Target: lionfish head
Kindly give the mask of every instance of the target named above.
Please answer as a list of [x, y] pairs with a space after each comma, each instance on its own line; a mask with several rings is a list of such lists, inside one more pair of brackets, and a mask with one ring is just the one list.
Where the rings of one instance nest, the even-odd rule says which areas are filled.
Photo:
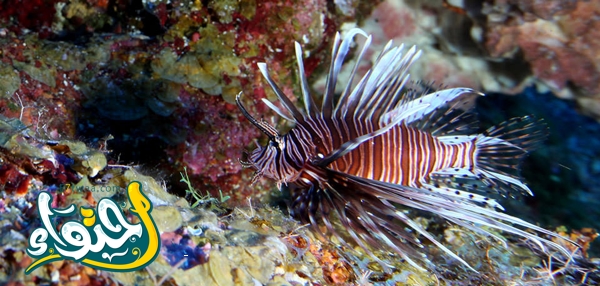
[[263, 176], [273, 179], [280, 183], [284, 183], [292, 181], [296, 177], [298, 172], [293, 168], [289, 168], [278, 164], [280, 158], [286, 150], [286, 146], [284, 138], [276, 129], [265, 121], [255, 119], [244, 107], [240, 100], [241, 92], [236, 98], [236, 102], [238, 107], [247, 119], [269, 138], [269, 143], [265, 146], [259, 146], [247, 155], [246, 159], [240, 161], [244, 166], [254, 168], [256, 171], [255, 176], [252, 181], [254, 182]]

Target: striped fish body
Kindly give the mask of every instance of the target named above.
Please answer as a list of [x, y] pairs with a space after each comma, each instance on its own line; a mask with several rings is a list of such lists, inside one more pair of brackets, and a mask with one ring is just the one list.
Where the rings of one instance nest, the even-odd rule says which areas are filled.
[[[332, 162], [327, 168], [346, 174], [372, 180], [424, 189], [451, 197], [466, 197], [474, 201], [489, 204], [495, 207], [502, 207], [494, 200], [473, 192], [464, 192], [469, 188], [473, 189], [473, 184], [466, 186], [462, 183], [449, 184], [432, 175], [444, 174], [447, 179], [456, 176], [476, 178], [477, 136], [451, 136], [440, 139], [429, 132], [415, 127], [398, 124], [379, 136], [369, 139], [351, 151]], [[289, 156], [275, 169], [284, 171], [285, 162], [295, 162], [293, 173], [298, 173], [294, 177], [303, 178], [305, 187], [319, 181], [324, 181], [328, 179], [306, 165], [326, 154], [332, 153], [345, 142], [383, 127], [368, 120], [360, 124], [344, 118], [326, 120], [317, 118], [316, 120], [307, 120], [303, 125], [317, 134], [310, 135], [310, 132], [303, 128], [296, 128], [285, 136], [291, 146], [299, 146], [301, 151], [295, 151], [296, 156]], [[311, 160], [302, 161], [303, 157]], [[309, 169], [309, 173], [302, 173]], [[298, 160], [289, 160], [294, 157]]]
[[[331, 163], [330, 168], [334, 170], [368, 179], [414, 187], [421, 187], [432, 179], [430, 175], [438, 171], [453, 168], [467, 169], [471, 170], [475, 168], [475, 157], [476, 151], [475, 138], [468, 141], [451, 144], [439, 140], [428, 132], [404, 125], [397, 125], [384, 134], [371, 139], [362, 144], [352, 151]], [[342, 143], [347, 141], [356, 136], [346, 130], [357, 127], [348, 127], [345, 120], [339, 120], [335, 126], [344, 126], [340, 131], [333, 127], [328, 130], [330, 134], [326, 137], [338, 137]], [[333, 146], [337, 143], [330, 140], [324, 149], [326, 154], [334, 150]], [[354, 134], [367, 132], [354, 132]]]
[[[552, 232], [501, 212], [502, 206], [487, 194], [498, 194], [509, 198], [517, 194], [533, 195], [519, 177], [519, 162], [536, 144], [545, 138], [544, 127], [531, 117], [516, 118], [490, 128], [480, 134], [475, 133], [476, 123], [469, 109], [475, 96], [483, 94], [467, 88], [454, 88], [429, 93], [416, 91], [419, 85], [409, 83], [407, 69], [421, 54], [414, 47], [406, 51], [389, 43], [366, 74], [356, 81], [358, 64], [372, 40], [361, 29], [348, 31], [343, 40], [337, 34], [332, 51], [332, 61], [322, 102], [318, 106], [310, 94], [302, 62], [300, 45], [296, 42], [296, 52], [305, 109], [301, 112], [271, 79], [264, 63], [259, 63], [259, 68], [283, 106], [283, 110], [267, 100], [262, 101], [283, 117], [295, 123], [295, 127], [283, 136], [272, 126], [251, 116], [237, 97], [238, 107], [248, 120], [269, 137], [269, 144], [253, 150], [242, 164], [256, 169], [256, 179], [262, 176], [276, 180], [279, 185], [289, 185], [294, 199], [290, 209], [295, 217], [312, 226], [314, 231], [324, 237], [329, 233], [351, 248], [348, 236], [374, 259], [387, 266], [372, 253], [375, 248], [392, 250], [414, 266], [422, 269], [418, 260], [433, 268], [423, 253], [420, 238], [425, 238], [448, 255], [470, 268], [468, 263], [448, 249], [433, 236], [398, 209], [399, 205], [431, 213], [479, 234], [489, 236], [506, 243], [503, 238], [481, 227], [486, 226], [527, 238], [545, 252], [549, 246], [570, 257], [570, 251], [554, 241], [522, 229], [526, 228], [559, 239], [565, 239]], [[344, 60], [356, 35], [364, 35], [366, 40], [342, 93], [335, 96], [337, 80]], [[347, 235], [341, 235], [333, 220], [347, 230]]]

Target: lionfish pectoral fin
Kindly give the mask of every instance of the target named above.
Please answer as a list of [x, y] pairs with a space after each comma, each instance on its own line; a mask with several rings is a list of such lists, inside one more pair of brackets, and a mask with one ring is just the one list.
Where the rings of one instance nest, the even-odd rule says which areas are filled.
[[313, 163], [314, 164], [320, 167], [326, 167], [332, 162], [345, 155], [353, 150], [361, 144], [371, 139], [387, 132], [396, 125], [400, 123], [406, 116], [410, 116], [411, 114], [427, 107], [429, 104], [422, 104], [417, 106], [413, 109], [405, 112], [404, 114], [399, 114], [393, 118], [392, 122], [389, 123], [379, 129], [375, 131], [355, 138], [344, 143], [337, 149], [332, 151], [328, 154], [322, 158], [315, 159]]
[[424, 271], [426, 270], [413, 259], [417, 258], [420, 261], [428, 261], [425, 255], [416, 249], [423, 247], [415, 236], [403, 227], [391, 221], [390, 217], [394, 216], [395, 208], [385, 204], [367, 193], [355, 193], [352, 182], [347, 181], [345, 174], [331, 171], [325, 190], [320, 190], [321, 198], [321, 219], [326, 226], [328, 231], [345, 245], [352, 248], [334, 227], [332, 218], [337, 217], [342, 228], [348, 230], [347, 235], [370, 257], [376, 261], [387, 271], [392, 265], [379, 258], [373, 251], [380, 249], [382, 244], [395, 252], [417, 269]]
[[[558, 234], [520, 219], [495, 210], [488, 207], [483, 207], [469, 200], [459, 199], [439, 193], [434, 195], [427, 189], [415, 188], [367, 179], [332, 171], [331, 180], [341, 180], [340, 184], [350, 190], [361, 190], [360, 197], [355, 193], [349, 196], [354, 200], [361, 200], [374, 208], [365, 214], [372, 216], [391, 218], [412, 228], [419, 234], [425, 237], [446, 253], [471, 269], [470, 265], [440, 243], [433, 236], [406, 217], [398, 214], [392, 216], [389, 211], [394, 209], [395, 204], [436, 214], [447, 220], [472, 231], [502, 241], [506, 244], [504, 239], [493, 233], [482, 229], [482, 225], [519, 236], [529, 240], [536, 244], [542, 251], [547, 252], [548, 246], [571, 258], [572, 253], [559, 243], [553, 241], [524, 230], [528, 229], [557, 239], [561, 239], [574, 245], [578, 246], [575, 242]], [[399, 226], [385, 223], [386, 230], [397, 233]]]
[[[386, 272], [393, 266], [378, 257], [369, 246], [376, 245], [377, 242], [375, 237], [369, 235], [373, 227], [372, 221], [361, 224], [356, 221], [357, 210], [347, 203], [347, 201], [344, 197], [343, 191], [338, 191], [340, 187], [329, 184], [325, 184], [328, 186], [325, 189], [320, 191], [323, 195], [323, 200], [320, 205], [320, 211], [322, 216], [322, 220], [326, 227], [327, 231], [337, 238], [338, 242], [350, 249], [355, 248], [350, 245], [342, 235], [337, 231], [331, 218], [332, 212], [339, 220], [344, 228], [352, 231], [347, 232], [347, 235], [362, 248], [366, 255], [380, 264]], [[418, 264], [413, 265], [423, 270]], [[324, 238], [324, 232], [319, 235]], [[407, 257], [407, 262], [411, 259]]]
[[[469, 264], [443, 245], [431, 234], [401, 211], [397, 209], [394, 203], [400, 203], [409, 207], [414, 207], [418, 203], [409, 198], [402, 197], [403, 202], [397, 202], [398, 194], [409, 192], [406, 196], [410, 197], [410, 192], [424, 192], [422, 190], [400, 185], [390, 184], [354, 176], [328, 169], [328, 174], [330, 190], [329, 194], [336, 194], [340, 199], [336, 201], [331, 200], [331, 204], [337, 206], [337, 214], [341, 219], [342, 226], [353, 231], [350, 236], [370, 255], [370, 248], [378, 249], [382, 246], [395, 252], [417, 269], [424, 269], [417, 261], [430, 265], [431, 263], [420, 249], [424, 247], [416, 235], [421, 235], [434, 244], [440, 249], [470, 269], [476, 272]], [[419, 209], [425, 209], [422, 207], [415, 207]]]
[[[316, 171], [320, 171], [328, 180], [321, 182], [320, 186], [312, 185], [307, 189], [297, 192], [292, 190], [293, 202], [290, 208], [291, 213], [305, 223], [310, 223], [317, 236], [325, 241], [329, 241], [327, 233], [337, 239], [337, 243], [352, 249], [355, 247], [348, 242], [353, 241], [364, 250], [366, 255], [376, 261], [387, 271], [392, 266], [376, 255], [375, 251], [381, 249], [382, 244], [394, 251], [417, 269], [426, 270], [412, 259], [416, 258], [420, 261], [427, 261], [426, 256], [418, 249], [423, 247], [420, 242], [412, 232], [391, 219], [395, 216], [396, 209], [392, 205], [384, 203], [376, 197], [358, 190], [352, 182], [348, 181], [346, 175], [326, 168], [320, 168]], [[325, 225], [326, 229], [319, 227], [321, 223]], [[317, 168], [311, 164], [309, 168]]]

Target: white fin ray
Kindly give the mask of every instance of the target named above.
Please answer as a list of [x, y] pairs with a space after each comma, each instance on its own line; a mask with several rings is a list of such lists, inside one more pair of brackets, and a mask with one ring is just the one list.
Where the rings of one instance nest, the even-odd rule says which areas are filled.
[[[386, 97], [387, 93], [383, 93], [382, 91], [388, 84], [391, 80], [391, 76], [398, 76], [399, 71], [394, 63], [401, 59], [401, 55], [403, 47], [402, 46], [394, 48], [382, 55], [381, 59], [376, 62], [374, 67], [372, 68], [357, 105], [354, 116], [355, 120], [368, 117], [363, 116], [370, 111], [379, 107], [376, 103], [382, 100]], [[385, 65], [380, 63], [388, 63]]]
[[491, 137], [481, 134], [476, 137], [478, 137], [477, 141], [478, 145], [482, 146], [489, 145], [505, 145], [519, 149], [525, 151], [521, 147], [514, 144], [506, 140], [499, 138], [495, 137]]
[[[390, 49], [383, 54], [377, 61], [372, 69], [361, 95], [358, 106], [355, 111], [360, 113], [355, 114], [354, 118], [370, 118], [378, 110], [386, 112], [392, 109], [390, 104], [395, 102], [407, 81], [410, 76], [407, 71], [411, 64], [420, 57], [421, 51], [417, 51], [415, 45], [405, 53], [403, 44], [401, 46]], [[374, 120], [379, 120], [375, 117]]]
[[[510, 225], [504, 222], [509, 222], [524, 228], [533, 230], [554, 237], [561, 237], [555, 233], [525, 221], [521, 219], [495, 210], [490, 208], [481, 207], [471, 203], [465, 202], [455, 202], [443, 196], [433, 196], [420, 192], [412, 192], [410, 195], [411, 199], [402, 201], [404, 205], [411, 206], [418, 209], [426, 210], [430, 212], [438, 214], [446, 219], [451, 219], [453, 218], [478, 224], [484, 225], [530, 239], [537, 244], [542, 251], [547, 252], [546, 245], [552, 246], [554, 249], [558, 250], [568, 257], [571, 255], [567, 249], [559, 244], [549, 240]], [[465, 224], [469, 229], [474, 230], [480, 229], [480, 227], [473, 225]], [[576, 245], [572, 240], [562, 238]], [[431, 207], [424, 207], [423, 203]]]
[[426, 238], [440, 249], [446, 254], [460, 262], [474, 272], [479, 272], [473, 268], [464, 260], [456, 254], [442, 244], [430, 233], [424, 229], [418, 224], [409, 218], [401, 211], [397, 211], [396, 214], [405, 223], [410, 227], [415, 230], [421, 235]]
[[262, 101], [265, 104], [272, 110], [274, 111], [280, 116], [291, 122], [295, 122], [295, 120], [291, 117], [290, 117], [289, 113], [287, 114], [282, 110], [267, 99], [263, 98]]
[[442, 194], [449, 197], [457, 198], [463, 200], [467, 200], [486, 204], [494, 208], [497, 208], [504, 211], [505, 210], [502, 205], [495, 200], [481, 195], [469, 192], [462, 190], [455, 189], [447, 187], [436, 187], [430, 184], [423, 184], [423, 188], [424, 188], [436, 193]]
[[385, 81], [392, 73], [395, 69], [395, 64], [402, 52], [403, 45], [389, 49], [391, 48], [387, 47], [392, 45], [392, 41], [390, 41], [384, 50], [371, 69], [371, 72], [366, 82], [364, 90], [359, 99], [358, 110], [365, 106], [368, 102], [372, 100], [372, 97], [376, 88], [383, 86]]
[[291, 101], [285, 94], [277, 85], [270, 76], [267, 68], [266, 63], [256, 63], [263, 76], [269, 84], [278, 98], [286, 109], [288, 110], [295, 120], [293, 122], [304, 121], [304, 117], [295, 106]]
[[[369, 118], [372, 120], [378, 121], [382, 114], [384, 114], [388, 111], [393, 109], [392, 105], [396, 102], [399, 102], [402, 96], [402, 90], [404, 86], [407, 82], [410, 76], [411, 75], [407, 75], [401, 78], [396, 78], [387, 86], [378, 88], [375, 95], [371, 97], [378, 101], [367, 104], [367, 106], [371, 106], [371, 108], [368, 108], [366, 112], [363, 111], [357, 118], [362, 118], [360, 119]], [[381, 95], [387, 95], [385, 96], [379, 96]]]
[[347, 32], [340, 44], [340, 34], [336, 32], [336, 36], [334, 40], [334, 46], [332, 50], [332, 60], [327, 80], [325, 93], [323, 97], [322, 108], [321, 110], [325, 116], [330, 116], [333, 110], [332, 103], [333, 105], [333, 98], [335, 91], [336, 81], [345, 58], [349, 51], [351, 46], [354, 42], [353, 37], [359, 34], [367, 38], [369, 37], [362, 29], [354, 28]]
[[[350, 113], [353, 118], [356, 118], [356, 113], [359, 109], [359, 107], [364, 102], [369, 100], [371, 96], [365, 91], [368, 85], [373, 78], [375, 72], [375, 68], [381, 60], [383, 56], [388, 54], [390, 49], [392, 45], [392, 41], [389, 41], [380, 53], [371, 69], [369, 69], [361, 79], [359, 83], [353, 90], [346, 102], [347, 108], [344, 114]], [[356, 64], [359, 65], [358, 61]], [[350, 86], [351, 82], [348, 83]], [[374, 76], [377, 77], [377, 75]], [[349, 86], [346, 87], [349, 88]]]
[[348, 82], [337, 103], [334, 109], [334, 117], [338, 116], [341, 109], [345, 112], [348, 108], [348, 104], [351, 100], [350, 95], [353, 95], [352, 88], [352, 83], [356, 74], [358, 70], [359, 65], [363, 57], [371, 43], [372, 39], [372, 35], [369, 35], [366, 40], [358, 56], [355, 61], [353, 69], [348, 79], [347, 78]]
[[302, 50], [301, 45], [297, 42], [295, 42], [295, 49], [297, 61], [298, 69], [298, 74], [300, 78], [301, 87], [303, 96], [303, 100], [305, 105], [306, 112], [309, 116], [314, 117], [319, 111], [311, 95], [310, 96], [310, 91], [307, 79], [305, 73], [303, 62]]
[[465, 94], [479, 93], [469, 88], [453, 88], [439, 91], [426, 95], [403, 104], [397, 108], [384, 115], [381, 119], [383, 123], [389, 121], [389, 115], [396, 113], [402, 113], [412, 108], [416, 105], [423, 103], [428, 103], [429, 107], [411, 115], [411, 116], [406, 118], [402, 123], [408, 124], [421, 118], [425, 115], [435, 110], [441, 106]]
[[533, 194], [531, 190], [522, 182], [518, 179], [495, 172], [488, 171], [480, 169], [479, 168], [478, 172], [486, 176], [486, 177], [496, 179], [506, 183], [508, 183], [516, 186], [527, 192], [529, 195], [533, 196]]

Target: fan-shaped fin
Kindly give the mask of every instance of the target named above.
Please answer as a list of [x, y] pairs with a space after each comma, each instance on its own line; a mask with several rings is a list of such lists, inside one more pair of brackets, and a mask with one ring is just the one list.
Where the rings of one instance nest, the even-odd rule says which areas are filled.
[[471, 111], [475, 104], [476, 96], [466, 96], [460, 96], [454, 100], [437, 108], [428, 114], [424, 115], [421, 119], [413, 121], [410, 126], [429, 133], [434, 136], [468, 135], [473, 134], [478, 130], [478, 121], [476, 116]]
[[449, 103], [457, 98], [466, 94], [481, 94], [469, 88], [453, 88], [435, 92], [421, 97], [405, 103], [399, 106], [393, 110], [383, 115], [381, 119], [381, 123], [389, 122], [391, 116], [396, 114], [405, 112], [418, 105], [425, 103], [429, 104], [427, 108], [419, 110], [420, 111], [414, 113], [402, 121], [407, 125], [415, 121], [420, 120], [424, 116]]

